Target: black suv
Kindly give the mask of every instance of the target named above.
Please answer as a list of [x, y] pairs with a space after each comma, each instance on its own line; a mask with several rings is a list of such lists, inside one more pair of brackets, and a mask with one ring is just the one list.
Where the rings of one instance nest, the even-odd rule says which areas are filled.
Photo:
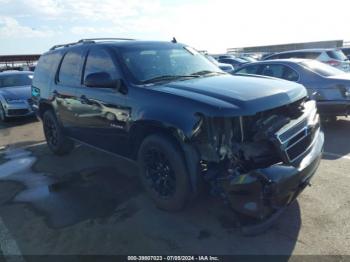
[[260, 219], [267, 219], [278, 210], [290, 204], [309, 182], [319, 165], [324, 139], [314, 101], [308, 100], [305, 88], [295, 83], [258, 77], [233, 76], [223, 72], [194, 49], [182, 44], [171, 42], [137, 41], [125, 39], [107, 40], [86, 39], [75, 43], [57, 46], [41, 56], [35, 71], [32, 92], [37, 114], [43, 121], [43, 126], [48, 146], [55, 154], [64, 155], [71, 151], [75, 142], [83, 143], [137, 161], [140, 169], [140, 177], [147, 191], [158, 207], [168, 210], [179, 210], [197, 194], [203, 182], [207, 182], [215, 193], [224, 198], [235, 211]]

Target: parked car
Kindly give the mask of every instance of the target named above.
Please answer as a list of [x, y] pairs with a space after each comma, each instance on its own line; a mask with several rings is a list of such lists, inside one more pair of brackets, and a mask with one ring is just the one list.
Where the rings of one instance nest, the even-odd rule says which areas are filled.
[[228, 73], [232, 73], [234, 70], [234, 69], [232, 65], [218, 62], [216, 59], [209, 55], [206, 55], [207, 59], [216, 65], [222, 70]]
[[278, 60], [274, 60], [262, 61], [246, 65], [234, 71], [234, 74], [250, 74], [261, 75], [280, 78], [302, 84], [308, 91], [309, 96], [316, 100], [318, 109], [321, 115], [328, 119], [336, 120], [336, 116], [342, 116], [350, 114], [350, 74], [344, 72], [340, 70], [315, 60], [297, 59], [280, 59]]
[[250, 63], [252, 62], [256, 62], [258, 60], [252, 57], [247, 55], [242, 55], [244, 56], [239, 56], [239, 58], [244, 60]]
[[220, 56], [223, 58], [217, 58], [217, 60], [218, 62], [232, 65], [235, 68], [237, 68], [243, 65], [244, 64], [248, 63], [248, 61], [241, 58], [239, 58], [232, 56], [228, 57], [224, 57]]
[[18, 117], [22, 117], [29, 116], [34, 114], [31, 106], [32, 102], [31, 97], [31, 88], [33, 73], [24, 71], [6, 71], [0, 73], [0, 121], [6, 122], [9, 118]]
[[345, 48], [341, 48], [342, 52], [346, 55], [349, 60], [350, 58], [350, 47], [343, 47]]
[[269, 56], [264, 57], [263, 60], [282, 59], [293, 58], [312, 59], [317, 60], [337, 68], [341, 70], [346, 72], [350, 72], [350, 63], [348, 59], [340, 49], [306, 49], [302, 50], [297, 50], [278, 53], [273, 54]]
[[70, 44], [56, 46], [41, 56], [35, 71], [32, 92], [38, 117], [43, 120], [43, 128], [48, 146], [55, 154], [64, 155], [73, 150], [74, 142], [82, 143], [137, 161], [141, 180], [146, 190], [159, 208], [167, 210], [180, 210], [198, 193], [201, 184], [205, 182], [237, 212], [262, 220], [272, 219], [294, 200], [309, 182], [319, 165], [324, 139], [314, 101], [307, 100], [307, 92], [303, 86], [292, 82], [251, 77], [233, 76], [223, 72], [198, 52], [184, 44], [167, 42], [124, 40], [106, 41], [89, 39]]

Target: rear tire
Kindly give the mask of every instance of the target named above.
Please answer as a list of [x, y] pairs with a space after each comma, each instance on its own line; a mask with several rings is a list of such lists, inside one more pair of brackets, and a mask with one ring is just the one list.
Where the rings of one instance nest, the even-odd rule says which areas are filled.
[[2, 104], [0, 102], [0, 121], [3, 122], [7, 122], [8, 120], [8, 118], [6, 116], [5, 111]]
[[48, 110], [44, 112], [43, 117], [43, 127], [45, 136], [48, 146], [53, 153], [57, 155], [65, 155], [69, 153], [73, 150], [74, 146], [74, 142], [64, 135], [63, 129], [59, 122], [58, 121], [55, 115], [52, 110]]
[[183, 209], [186, 203], [190, 200], [191, 188], [188, 174], [184, 157], [181, 151], [176, 143], [165, 135], [158, 134], [156, 135], [151, 135], [144, 139], [140, 147], [138, 154], [139, 175], [142, 183], [147, 192], [153, 200], [158, 208], [169, 211], [175, 211]]

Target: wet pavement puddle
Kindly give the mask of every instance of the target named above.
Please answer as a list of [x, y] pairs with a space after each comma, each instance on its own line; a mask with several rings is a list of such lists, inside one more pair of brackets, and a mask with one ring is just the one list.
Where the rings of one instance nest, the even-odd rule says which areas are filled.
[[[113, 167], [98, 167], [86, 169], [66, 174], [60, 179], [48, 174], [33, 172], [32, 167], [38, 159], [29, 151], [20, 149], [7, 149], [3, 151], [3, 155], [6, 161], [0, 165], [0, 182], [12, 181], [21, 184], [22, 188], [7, 204], [26, 203], [37, 212], [45, 217], [45, 220], [49, 227], [56, 228], [66, 227], [85, 220], [109, 217], [115, 213], [119, 206], [136, 196], [142, 191], [137, 177], [133, 177], [120, 174]], [[121, 209], [121, 219], [130, 217], [134, 213], [139, 210], [132, 206], [130, 210], [125, 210]]]

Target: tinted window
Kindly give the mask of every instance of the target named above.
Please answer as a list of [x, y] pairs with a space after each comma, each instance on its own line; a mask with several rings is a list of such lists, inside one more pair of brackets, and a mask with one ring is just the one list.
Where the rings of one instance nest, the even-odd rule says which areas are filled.
[[279, 78], [282, 78], [283, 74], [283, 66], [281, 65], [263, 65], [263, 68], [261, 74], [267, 76]]
[[242, 74], [257, 74], [258, 72], [259, 66], [257, 65], [250, 65], [252, 66], [247, 66], [237, 71], [237, 73]]
[[283, 73], [282, 78], [289, 81], [293, 81], [295, 82], [299, 80], [299, 76], [298, 73], [289, 67], [287, 66], [283, 66]]
[[79, 86], [81, 83], [81, 69], [82, 61], [81, 50], [73, 50], [75, 51], [71, 51], [67, 52], [63, 59], [60, 69], [58, 79], [60, 84], [71, 86]]
[[21, 86], [30, 85], [32, 84], [33, 75], [31, 74], [13, 74], [9, 75], [6, 75], [0, 76], [0, 88], [5, 87]]
[[345, 55], [350, 55], [350, 48], [343, 48], [342, 51]]
[[331, 51], [327, 51], [327, 55], [331, 58], [336, 60], [340, 60], [342, 61], [347, 60], [347, 58], [344, 54], [343, 51], [339, 50], [335, 50]]
[[305, 51], [304, 56], [303, 58], [308, 59], [315, 59], [322, 53], [318, 52], [306, 52]]
[[315, 60], [311, 60], [309, 61], [304, 61], [300, 63], [302, 65], [308, 69], [316, 73], [326, 77], [330, 76], [334, 76], [344, 74], [344, 72], [338, 69], [326, 64], [320, 62]]
[[89, 53], [86, 61], [84, 77], [92, 73], [103, 72], [109, 73], [112, 79], [116, 79], [120, 78], [110, 55], [105, 51], [101, 49], [92, 49]]
[[262, 70], [262, 75], [279, 78], [291, 81], [298, 81], [299, 77], [298, 73], [289, 67], [281, 64], [273, 64], [271, 65], [265, 65]]
[[49, 53], [51, 54], [46, 54], [41, 56], [35, 69], [33, 83], [33, 85], [39, 87], [39, 88], [48, 84], [49, 78], [53, 76], [56, 72], [58, 64], [61, 58], [61, 54], [57, 53]]

